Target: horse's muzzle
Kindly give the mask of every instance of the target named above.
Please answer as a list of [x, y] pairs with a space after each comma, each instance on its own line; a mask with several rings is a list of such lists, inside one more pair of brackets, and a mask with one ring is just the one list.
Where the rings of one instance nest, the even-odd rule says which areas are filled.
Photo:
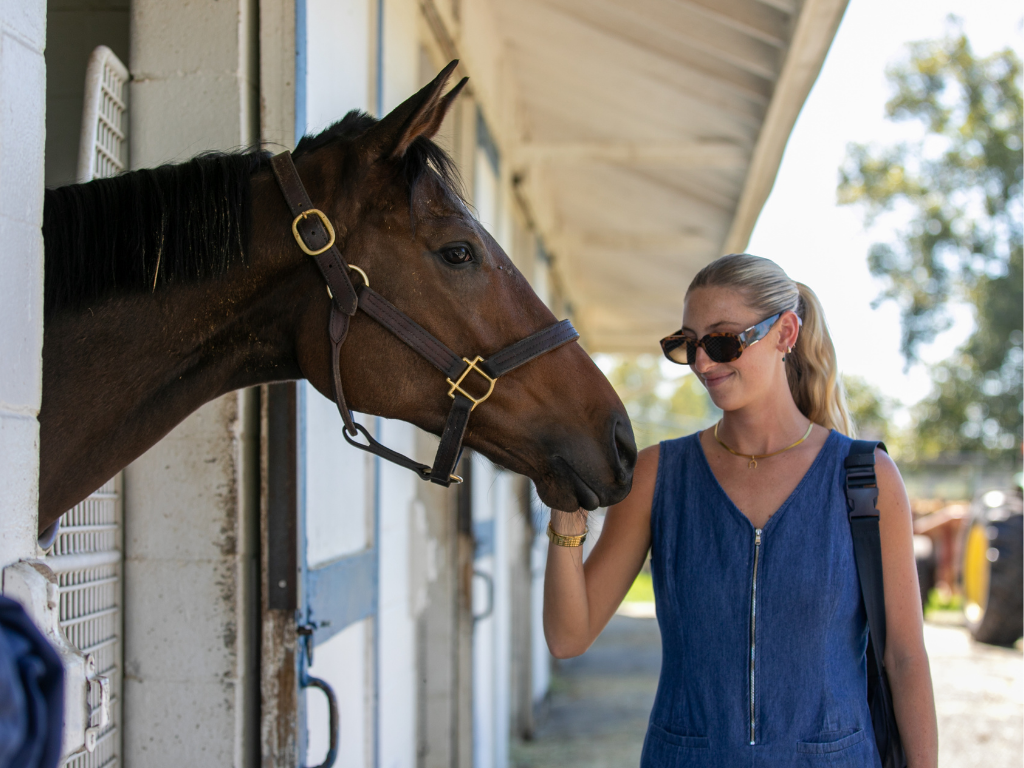
[[537, 483], [538, 494], [544, 503], [556, 509], [571, 510], [581, 508], [591, 511], [600, 507], [608, 507], [624, 499], [631, 489], [633, 473], [637, 458], [637, 449], [629, 422], [624, 414], [613, 414], [607, 424], [604, 444], [586, 444], [578, 440], [561, 444], [550, 459], [550, 470], [542, 481]]

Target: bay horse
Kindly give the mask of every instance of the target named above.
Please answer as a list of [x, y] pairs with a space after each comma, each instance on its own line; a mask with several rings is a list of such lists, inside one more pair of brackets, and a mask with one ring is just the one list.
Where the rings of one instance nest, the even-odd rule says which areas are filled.
[[[406, 421], [439, 435], [450, 404], [444, 379], [424, 358], [360, 311], [353, 316], [339, 362], [333, 362], [327, 329], [332, 299], [314, 262], [300, 251], [292, 234], [292, 215], [271, 171], [268, 153], [253, 151], [201, 155], [189, 161], [45, 191], [44, 213], [45, 266], [43, 388], [40, 422], [39, 526], [41, 530], [148, 449], [204, 403], [239, 388], [302, 378], [332, 400], [335, 364], [349, 404], [354, 411]], [[312, 202], [332, 223], [344, 260], [370, 277], [375, 290], [458, 354], [486, 356], [551, 325], [556, 319], [464, 202], [454, 161], [432, 140], [465, 80], [444, 94], [454, 61], [429, 84], [381, 120], [354, 111], [318, 135], [303, 137], [291, 156]], [[630, 489], [636, 449], [626, 411], [609, 383], [579, 345], [571, 342], [503, 376], [486, 404], [474, 412], [463, 442], [497, 464], [532, 478], [544, 503], [559, 509], [593, 508], [622, 500]]]

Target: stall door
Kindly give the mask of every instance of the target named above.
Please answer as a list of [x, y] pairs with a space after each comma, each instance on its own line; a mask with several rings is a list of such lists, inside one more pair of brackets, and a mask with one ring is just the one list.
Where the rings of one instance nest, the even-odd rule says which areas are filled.
[[[122, 695], [122, 536], [121, 477], [120, 473], [61, 517], [59, 532], [45, 560], [59, 581], [59, 623], [69, 642], [93, 662], [96, 679], [89, 692], [90, 719], [84, 751], [70, 757], [64, 765], [70, 768], [97, 768], [118, 764], [120, 753], [120, 706]], [[115, 175], [127, 168], [127, 96], [128, 70], [109, 48], [100, 45], [92, 54], [87, 67], [78, 174], [78, 182]]]

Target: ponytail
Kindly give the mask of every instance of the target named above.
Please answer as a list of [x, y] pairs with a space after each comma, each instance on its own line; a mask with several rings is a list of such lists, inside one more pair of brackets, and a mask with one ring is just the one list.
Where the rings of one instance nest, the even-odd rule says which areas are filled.
[[838, 374], [836, 354], [825, 320], [823, 309], [816, 295], [807, 285], [797, 282], [799, 301], [796, 311], [802, 322], [802, 327], [792, 352], [786, 354], [786, 373], [792, 395], [799, 410], [812, 421], [830, 429], [835, 429], [851, 437], [856, 437], [854, 426], [847, 409], [843, 387]]
[[735, 288], [743, 294], [749, 306], [765, 317], [787, 311], [794, 311], [803, 323], [796, 344], [786, 355], [786, 372], [791, 393], [799, 410], [813, 422], [853, 437], [855, 429], [847, 409], [843, 387], [839, 377], [835, 351], [819, 300], [809, 287], [791, 280], [779, 266], [770, 260], [747, 254], [732, 254], [720, 258], [704, 267], [690, 284], [687, 293], [697, 288], [714, 285]]

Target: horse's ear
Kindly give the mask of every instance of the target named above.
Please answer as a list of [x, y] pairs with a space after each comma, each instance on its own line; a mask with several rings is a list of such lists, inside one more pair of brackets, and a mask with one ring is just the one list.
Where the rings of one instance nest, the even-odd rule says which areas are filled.
[[392, 159], [402, 157], [414, 140], [420, 137], [432, 138], [440, 128], [444, 118], [454, 99], [466, 84], [469, 78], [464, 78], [446, 94], [442, 95], [446, 83], [458, 64], [458, 60], [453, 60], [431, 82], [384, 117], [373, 129], [373, 137], [382, 157]]

